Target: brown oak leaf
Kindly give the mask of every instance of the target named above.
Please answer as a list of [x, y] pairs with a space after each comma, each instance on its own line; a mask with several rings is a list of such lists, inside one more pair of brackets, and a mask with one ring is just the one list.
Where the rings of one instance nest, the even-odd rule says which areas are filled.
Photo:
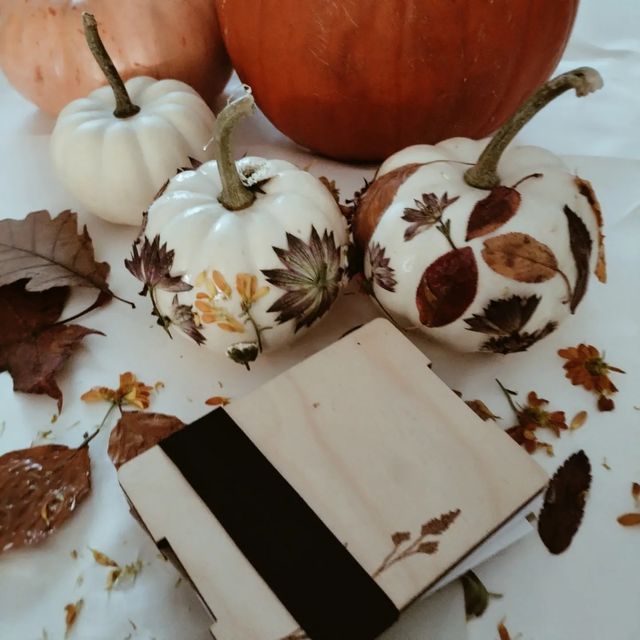
[[587, 227], [577, 214], [566, 205], [563, 210], [567, 219], [570, 242], [570, 247], [576, 267], [576, 280], [570, 300], [570, 310], [573, 313], [586, 293], [589, 275], [589, 265], [593, 243]]
[[41, 291], [55, 287], [68, 286], [82, 286], [96, 288], [101, 292], [96, 307], [115, 296], [106, 283], [110, 268], [106, 262], [96, 262], [92, 242], [85, 225], [82, 232], [78, 234], [77, 213], [65, 209], [53, 219], [47, 210], [31, 212], [23, 220], [5, 219], [0, 221], [0, 285], [7, 285], [18, 280], [27, 279], [26, 290], [31, 291]]
[[559, 271], [557, 260], [551, 249], [546, 245], [527, 234], [518, 232], [513, 232], [485, 239], [482, 255], [488, 266], [497, 273], [506, 277], [520, 282], [531, 283], [537, 283], [549, 280], [555, 276]]
[[176, 417], [164, 414], [139, 411], [129, 411], [124, 413], [110, 434], [108, 449], [108, 454], [116, 468], [152, 447], [162, 440], [182, 428], [185, 424]]
[[538, 532], [542, 541], [550, 552], [554, 554], [560, 554], [568, 548], [580, 525], [583, 517], [586, 498], [591, 484], [591, 464], [583, 450], [571, 455], [554, 474], [545, 493], [543, 506], [538, 521]]
[[464, 248], [451, 250], [438, 258], [426, 269], [418, 285], [416, 292], [416, 303], [419, 313], [420, 322], [427, 327], [440, 327], [448, 324], [459, 318], [473, 301], [477, 293], [478, 275], [477, 266], [473, 251], [469, 246]]
[[68, 296], [68, 287], [56, 287], [44, 291], [30, 292], [25, 289], [25, 280], [0, 287], [0, 371], [8, 371], [12, 377], [14, 390], [28, 393], [45, 394], [57, 400], [59, 412], [62, 408], [63, 395], [55, 380], [55, 375], [78, 346], [84, 337], [91, 334], [104, 335], [99, 332], [77, 325], [53, 324], [58, 320]]
[[2, 489], [2, 499], [0, 503], [0, 553], [10, 549], [38, 543], [51, 534], [75, 513], [76, 508], [89, 493], [91, 484], [90, 465], [88, 447], [73, 449], [60, 445], [44, 445], [10, 452], [0, 457], [0, 485]]

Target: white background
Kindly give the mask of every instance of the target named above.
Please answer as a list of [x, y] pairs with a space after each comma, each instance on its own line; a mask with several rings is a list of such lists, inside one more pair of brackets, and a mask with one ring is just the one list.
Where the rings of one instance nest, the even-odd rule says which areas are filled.
[[[511, 415], [494, 382], [495, 376], [523, 394], [533, 389], [570, 417], [583, 408], [590, 412], [586, 425], [554, 442], [556, 457], [535, 456], [550, 473], [571, 453], [582, 447], [591, 459], [594, 476], [583, 525], [567, 553], [551, 557], [534, 533], [477, 570], [489, 588], [504, 595], [466, 629], [471, 640], [497, 638], [496, 625], [505, 615], [508, 628], [524, 640], [566, 640], [581, 639], [637, 640], [640, 636], [640, 529], [622, 529], [615, 518], [633, 507], [629, 484], [640, 479], [640, 411], [634, 408], [640, 405], [639, 292], [640, 190], [640, 4], [634, 0], [583, 0], [575, 29], [559, 70], [587, 64], [598, 68], [606, 81], [603, 91], [579, 101], [567, 95], [549, 106], [522, 134], [518, 141], [543, 146], [568, 157], [569, 168], [594, 182], [605, 216], [610, 283], [605, 286], [593, 282], [577, 316], [526, 354], [503, 357], [452, 355], [429, 343], [420, 343], [432, 360], [437, 374], [469, 398], [482, 398], [511, 427]], [[103, 417], [102, 407], [82, 404], [79, 395], [93, 385], [116, 386], [119, 373], [130, 369], [149, 384], [161, 379], [166, 386], [154, 400], [151, 409], [177, 415], [187, 422], [205, 412], [204, 399], [212, 395], [239, 396], [376, 313], [373, 305], [359, 296], [344, 296], [326, 324], [293, 348], [258, 362], [251, 374], [185, 340], [170, 342], [150, 317], [147, 301], [137, 297], [138, 284], [122, 267], [136, 231], [108, 225], [79, 208], [54, 179], [47, 149], [53, 122], [20, 97], [0, 77], [0, 217], [21, 217], [31, 210], [76, 208], [92, 235], [98, 257], [112, 264], [111, 288], [139, 304], [135, 312], [117, 302], [82, 320], [87, 326], [106, 332], [106, 337], [90, 336], [58, 380], [65, 395], [65, 409], [55, 425], [49, 424], [56, 405], [48, 398], [13, 394], [9, 374], [0, 374], [0, 422], [6, 424], [0, 438], [0, 453], [29, 446], [39, 430], [53, 429], [55, 442], [73, 445]], [[189, 587], [176, 583], [174, 568], [158, 558], [155, 549], [129, 515], [106, 452], [107, 429], [92, 443], [93, 493], [69, 524], [41, 546], [0, 556], [0, 639], [5, 640], [37, 640], [46, 629], [51, 640], [64, 636], [64, 605], [84, 597], [85, 603], [72, 638], [87, 640], [119, 640], [127, 637], [166, 640], [204, 640], [209, 638], [206, 619]], [[607, 359], [628, 372], [614, 379], [620, 390], [613, 413], [598, 414], [593, 396], [566, 381], [556, 349], [586, 341], [606, 351]], [[237, 153], [268, 154], [307, 164], [310, 157], [282, 138], [261, 117], [243, 127]], [[146, 563], [135, 584], [108, 594], [103, 588], [107, 570], [94, 564], [87, 547], [95, 547], [124, 564], [140, 558]], [[466, 635], [455, 625], [437, 629], [433, 617], [418, 615], [392, 635], [399, 640], [458, 640]], [[334, 176], [345, 194], [350, 194], [372, 170], [316, 160], [309, 169], [315, 174]], [[438, 599], [438, 616], [459, 619], [461, 602], [455, 589]], [[79, 559], [71, 559], [70, 550], [78, 549]], [[611, 471], [601, 466], [605, 457]]]

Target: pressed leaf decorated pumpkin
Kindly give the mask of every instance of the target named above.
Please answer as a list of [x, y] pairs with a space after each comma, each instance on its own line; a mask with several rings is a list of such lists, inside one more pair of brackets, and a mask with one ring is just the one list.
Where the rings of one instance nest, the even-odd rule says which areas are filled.
[[455, 138], [436, 145], [414, 145], [387, 158], [359, 203], [352, 222], [354, 240], [364, 255], [365, 275], [372, 294], [402, 328], [415, 327], [458, 350], [506, 353], [524, 350], [553, 331], [562, 320], [575, 311], [584, 296], [591, 270], [602, 282], [606, 279], [601, 212], [590, 183], [569, 172], [558, 157], [538, 147], [515, 147], [504, 150], [520, 128], [546, 103], [572, 87], [580, 97], [600, 88], [602, 80], [594, 69], [583, 68], [561, 75], [542, 86], [498, 132], [490, 142]]
[[134, 76], [148, 76], [158, 79], [175, 79], [190, 85], [211, 105], [230, 77], [231, 66], [221, 38], [215, 8], [210, 0], [4, 0], [0, 12], [0, 66], [11, 84], [24, 96], [46, 112], [55, 115], [68, 103], [105, 84], [105, 79], [84, 43], [81, 25], [81, 14], [86, 11], [95, 15], [107, 46], [124, 80]]
[[246, 366], [262, 352], [277, 348], [289, 342], [324, 316], [338, 296], [346, 266], [347, 224], [333, 196], [319, 180], [286, 161], [249, 157], [234, 162], [230, 151], [230, 136], [236, 122], [254, 109], [253, 97], [248, 93], [229, 104], [219, 115], [216, 122], [215, 151], [217, 160], [205, 163], [194, 170], [184, 170], [171, 179], [149, 210], [143, 237], [135, 246], [126, 267], [146, 285], [142, 293], [149, 293], [158, 322], [170, 333], [172, 325], [192, 338]]
[[299, 144], [327, 156], [345, 160], [380, 160], [413, 143], [435, 143], [455, 135], [478, 139], [495, 131], [527, 96], [551, 74], [562, 54], [575, 17], [578, 0], [344, 0], [216, 0], [223, 35], [231, 60], [241, 79], [252, 86], [258, 105], [275, 126]]

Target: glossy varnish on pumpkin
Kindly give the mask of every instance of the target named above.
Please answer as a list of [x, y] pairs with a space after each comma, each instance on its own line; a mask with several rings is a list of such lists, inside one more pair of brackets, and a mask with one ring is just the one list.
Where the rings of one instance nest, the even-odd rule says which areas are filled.
[[279, 129], [303, 146], [332, 157], [350, 160], [378, 160], [413, 143], [434, 143], [451, 136], [482, 137], [496, 129], [534, 89], [551, 74], [564, 48], [576, 13], [578, 0], [386, 0], [377, 2], [369, 0], [216, 0], [226, 46], [241, 79], [252, 86], [259, 106]]
[[55, 115], [69, 102], [107, 83], [85, 44], [81, 16], [83, 10], [95, 14], [104, 42], [124, 80], [134, 76], [145, 75], [160, 79], [176, 79], [190, 84], [210, 105], [230, 76], [230, 64], [221, 39], [215, 9], [211, 0], [3, 0], [0, 15], [0, 66], [13, 86], [43, 110]]

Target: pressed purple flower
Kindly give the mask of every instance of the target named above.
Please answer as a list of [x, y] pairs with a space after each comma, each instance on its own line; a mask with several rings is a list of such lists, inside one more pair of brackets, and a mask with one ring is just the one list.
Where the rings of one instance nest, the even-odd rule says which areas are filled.
[[397, 284], [395, 277], [395, 271], [390, 265], [390, 258], [385, 257], [385, 248], [376, 242], [371, 244], [369, 248], [369, 257], [371, 269], [371, 277], [378, 286], [393, 293]]
[[338, 295], [343, 276], [342, 257], [341, 247], [336, 246], [333, 232], [324, 231], [321, 238], [316, 229], [312, 226], [308, 244], [290, 233], [286, 233], [287, 249], [272, 247], [285, 268], [261, 270], [269, 283], [286, 291], [267, 311], [279, 314], [275, 320], [280, 324], [295, 319], [295, 331], [312, 324], [328, 311]]

